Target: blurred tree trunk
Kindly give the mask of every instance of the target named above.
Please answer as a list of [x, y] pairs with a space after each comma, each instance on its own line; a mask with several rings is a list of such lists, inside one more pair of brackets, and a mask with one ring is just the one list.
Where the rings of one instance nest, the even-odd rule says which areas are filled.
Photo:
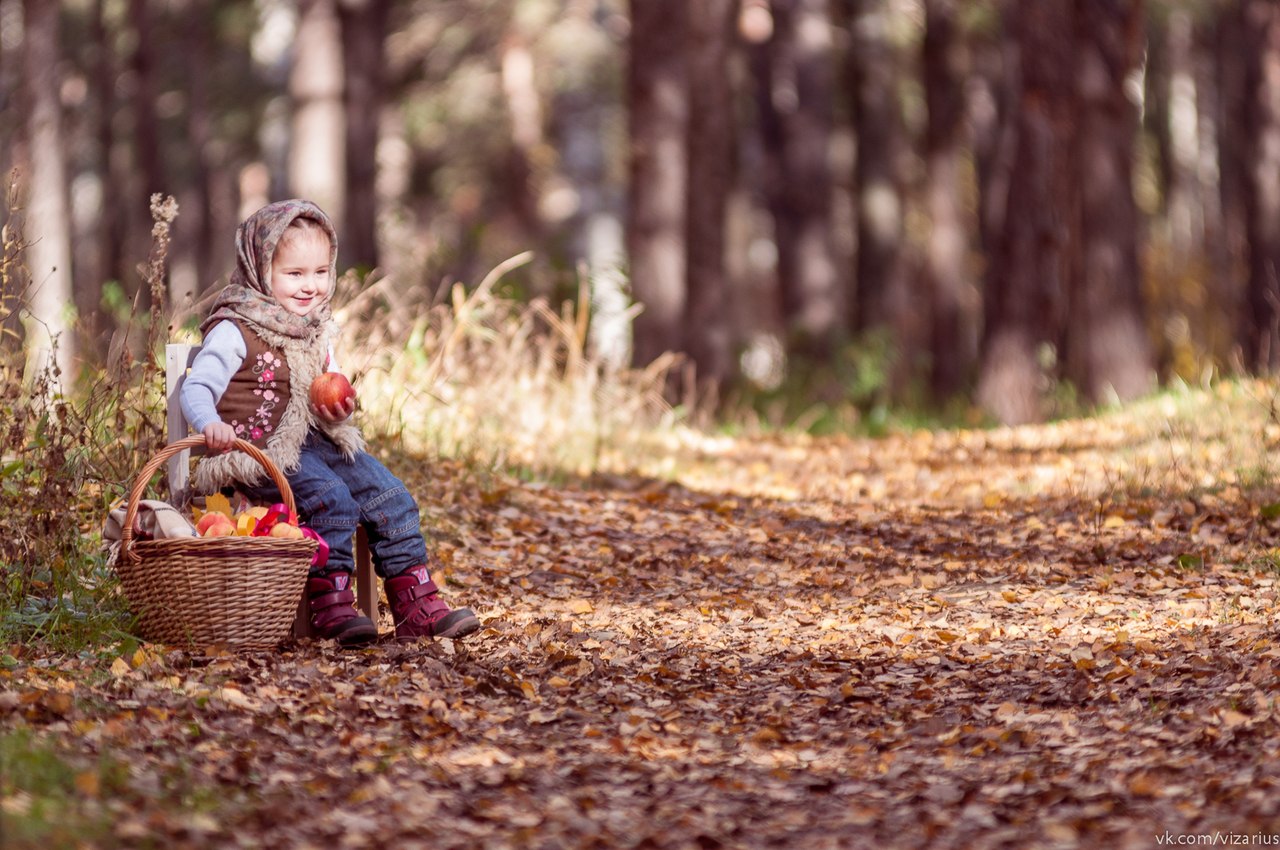
[[998, 420], [1007, 424], [1031, 423], [1042, 418], [1041, 396], [1047, 376], [1038, 356], [1041, 343], [1057, 341], [1061, 329], [1065, 286], [1069, 275], [1072, 199], [1075, 195], [1070, 157], [1070, 141], [1074, 132], [1073, 97], [1072, 15], [1069, 3], [1016, 3], [1008, 11], [1012, 18], [1009, 35], [1016, 40], [1021, 82], [1015, 114], [1015, 151], [1000, 239], [985, 299], [985, 325], [976, 400]]
[[1158, 154], [1161, 211], [1175, 263], [1196, 259], [1204, 249], [1204, 208], [1198, 171], [1200, 150], [1200, 116], [1198, 112], [1198, 86], [1196, 81], [1192, 13], [1184, 9], [1170, 9], [1165, 16], [1152, 15], [1151, 31], [1147, 40], [1147, 94], [1143, 112]]
[[1136, 151], [1138, 114], [1125, 89], [1125, 81], [1141, 57], [1144, 43], [1142, 0], [1079, 0], [1076, 5], [1074, 74], [1078, 98], [1074, 161], [1080, 198], [1075, 265], [1069, 289], [1063, 372], [1092, 403], [1114, 398], [1124, 402], [1149, 392], [1153, 386], [1153, 362], [1145, 325], [1138, 255], [1138, 216], [1133, 194], [1132, 163]]
[[160, 125], [155, 106], [157, 95], [154, 32], [148, 0], [130, 0], [130, 19], [136, 40], [131, 60], [131, 69], [134, 75], [133, 103], [134, 115], [134, 135], [133, 146], [136, 151], [136, 163], [143, 180], [141, 187], [141, 215], [147, 223], [146, 230], [150, 230], [149, 200], [152, 193], [169, 192], [160, 137]]
[[1208, 123], [1216, 130], [1217, 201], [1219, 216], [1205, 216], [1211, 228], [1209, 236], [1217, 302], [1226, 312], [1231, 338], [1227, 357], [1238, 368], [1247, 368], [1242, 356], [1244, 334], [1243, 295], [1246, 286], [1248, 262], [1248, 236], [1245, 221], [1246, 148], [1245, 143], [1246, 76], [1244, 14], [1239, 3], [1221, 7], [1215, 14], [1212, 36], [1213, 68], [1212, 86], [1206, 89], [1217, 94]]
[[832, 128], [833, 76], [830, 65], [832, 45], [828, 0], [773, 0], [774, 31], [769, 44], [755, 52], [766, 56], [760, 66], [767, 75], [760, 82], [765, 137], [776, 164], [770, 190], [778, 255], [778, 271], [783, 317], [797, 341], [817, 352], [830, 351], [844, 326], [832, 237], [832, 175], [829, 158]]
[[1280, 367], [1280, 7], [1269, 0], [1242, 0], [1245, 68], [1243, 125], [1241, 129], [1245, 167], [1244, 182], [1244, 206], [1248, 240], [1249, 271], [1241, 332], [1246, 367], [1262, 373], [1273, 373]]
[[334, 0], [301, 0], [293, 64], [289, 78], [289, 91], [294, 107], [292, 135], [288, 167], [290, 194], [315, 202], [330, 216], [339, 234], [345, 232], [345, 123], [343, 98], [344, 72], [342, 37]]
[[977, 185], [977, 232], [978, 244], [985, 259], [985, 278], [989, 281], [996, 276], [995, 264], [999, 261], [999, 247], [1016, 143], [1016, 125], [1012, 118], [1020, 84], [1015, 41], [1007, 35], [1009, 16], [1005, 12], [993, 24], [973, 33], [970, 40], [973, 67], [966, 107], [971, 132]]
[[[161, 141], [160, 122], [155, 106], [158, 93], [156, 82], [155, 39], [151, 7], [147, 0], [129, 0], [129, 19], [135, 40], [130, 62], [133, 86], [129, 98], [133, 110], [132, 168], [134, 172], [131, 183], [132, 195], [128, 217], [129, 227], [125, 247], [126, 277], [130, 258], [144, 258], [148, 255], [152, 222], [150, 211], [150, 196], [155, 193], [171, 193], [164, 161], [164, 148]], [[141, 304], [151, 304], [151, 294], [145, 286], [140, 288]]]
[[512, 208], [523, 230], [536, 242], [542, 239], [543, 223], [539, 208], [539, 192], [535, 184], [537, 179], [534, 163], [545, 145], [542, 110], [535, 77], [535, 64], [527, 35], [513, 25], [503, 44], [501, 62], [503, 87], [511, 129], [512, 142], [506, 165], [507, 179]]
[[903, 294], [898, 291], [903, 283], [902, 250], [905, 208], [903, 182], [895, 160], [904, 141], [896, 87], [898, 67], [888, 35], [889, 13], [888, 0], [843, 0], [851, 9], [852, 44], [849, 53], [849, 72], [857, 150], [854, 180], [857, 212], [856, 296], [852, 327], [864, 331], [891, 324], [894, 318], [891, 300]]
[[[31, 283], [26, 295], [30, 318], [24, 321], [27, 361], [26, 380], [31, 380], [47, 365], [60, 371], [64, 388], [74, 379], [73, 365], [76, 353], [68, 306], [73, 303], [68, 188], [63, 152], [59, 74], [60, 4], [41, 0], [23, 0], [24, 31], [22, 61], [26, 119], [25, 139], [29, 165], [25, 223], [26, 261]], [[56, 344], [56, 360], [51, 357]]]
[[925, 142], [925, 200], [929, 223], [925, 263], [926, 286], [932, 297], [931, 385], [935, 399], [945, 400], [962, 390], [976, 356], [976, 316], [972, 315], [972, 285], [967, 276], [967, 229], [961, 207], [960, 169], [962, 160], [966, 63], [964, 45], [958, 29], [956, 0], [925, 0], [926, 25], [922, 61], [928, 120]]
[[687, 164], [685, 144], [689, 93], [685, 76], [685, 33], [688, 5], [682, 0], [632, 0], [627, 92], [629, 116], [630, 151], [627, 240], [633, 295], [645, 308], [635, 321], [633, 358], [637, 365], [647, 365], [664, 352], [684, 350], [683, 324], [686, 302], [685, 208]]
[[577, 199], [576, 210], [563, 223], [569, 235], [563, 246], [585, 272], [591, 311], [588, 345], [592, 354], [610, 368], [622, 366], [631, 355], [629, 298], [623, 273], [626, 261], [624, 213], [624, 194], [610, 179], [609, 129], [621, 116], [612, 97], [603, 97], [599, 83], [612, 72], [607, 58], [612, 50], [611, 40], [588, 4], [565, 3], [565, 23], [575, 31], [574, 50], [557, 64], [561, 82], [553, 100], [550, 124], [555, 130], [558, 147], [560, 176], [569, 184]]
[[1167, 217], [1172, 185], [1175, 181], [1171, 119], [1170, 112], [1173, 64], [1170, 16], [1152, 8], [1151, 19], [1148, 23], [1148, 42], [1143, 77], [1144, 88], [1142, 114], [1144, 131], [1150, 139], [1154, 154], [1153, 170], [1158, 191], [1158, 216]]
[[377, 151], [384, 91], [385, 65], [385, 46], [391, 0], [339, 0], [338, 11], [341, 19], [345, 81], [346, 126], [345, 173], [345, 228], [341, 243], [344, 264], [370, 268], [379, 264], [377, 236]]
[[[15, 167], [24, 116], [19, 103], [22, 74], [22, 46], [0, 38], [0, 175], [4, 175], [4, 189], [8, 193], [11, 171]], [[8, 22], [21, 17], [21, 0], [0, 0], [0, 27], [11, 26]], [[0, 327], [5, 326], [4, 322], [0, 320]], [[7, 206], [3, 214], [7, 215]]]
[[[215, 137], [210, 109], [208, 82], [205, 74], [192, 74], [188, 80], [187, 133], [191, 174], [176, 225], [177, 245], [192, 270], [185, 277], [178, 274], [178, 263], [175, 258], [170, 281], [170, 303], [177, 309], [199, 294], [202, 288], [211, 282], [214, 251], [213, 208], [213, 168], [211, 160]], [[182, 34], [186, 57], [193, 67], [206, 68], [213, 62], [215, 49], [210, 42], [216, 32], [214, 3], [209, 0], [189, 0], [181, 10], [186, 22]]]
[[95, 153], [94, 167], [101, 187], [101, 198], [91, 231], [85, 237], [90, 246], [86, 253], [91, 258], [86, 268], [76, 270], [75, 298], [85, 358], [100, 361], [107, 352], [107, 341], [113, 328], [108, 327], [108, 320], [100, 311], [104, 283], [124, 280], [122, 248], [125, 236], [125, 216], [103, 214], [111, 200], [121, 198], [120, 181], [116, 175], [112, 154], [115, 144], [113, 121], [117, 106], [115, 96], [117, 72], [111, 32], [106, 19], [107, 0], [96, 0], [91, 13], [90, 32], [93, 47], [89, 78], [90, 98], [93, 105], [92, 123], [86, 132], [93, 132]]
[[685, 327], [686, 348], [697, 368], [698, 379], [721, 383], [731, 375], [733, 367], [727, 304], [730, 285], [725, 264], [726, 212], [733, 181], [735, 119], [729, 75], [730, 48], [734, 41], [737, 1], [733, 0], [704, 0], [689, 5], [688, 148], [686, 308]]

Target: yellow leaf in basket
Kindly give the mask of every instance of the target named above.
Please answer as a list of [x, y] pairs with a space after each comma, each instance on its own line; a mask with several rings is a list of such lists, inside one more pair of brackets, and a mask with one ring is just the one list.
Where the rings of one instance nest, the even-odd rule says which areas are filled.
[[250, 536], [256, 527], [258, 520], [248, 513], [241, 513], [236, 520], [236, 536]]
[[229, 518], [233, 516], [229, 500], [223, 494], [217, 493], [208, 496], [206, 499], [206, 512], [221, 512]]
[[257, 520], [260, 520], [265, 517], [269, 510], [266, 506], [257, 506], [248, 508], [243, 513]]

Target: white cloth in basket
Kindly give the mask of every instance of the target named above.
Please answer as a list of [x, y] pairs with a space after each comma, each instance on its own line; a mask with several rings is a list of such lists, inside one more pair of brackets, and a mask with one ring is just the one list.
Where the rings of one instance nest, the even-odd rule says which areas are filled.
[[[135, 540], [148, 540], [168, 538], [198, 537], [197, 530], [189, 518], [172, 505], [160, 500], [140, 500], [134, 519], [133, 535]], [[114, 565], [119, 555], [123, 524], [127, 510], [127, 502], [122, 500], [110, 509], [103, 528], [103, 539], [108, 545], [108, 565]]]

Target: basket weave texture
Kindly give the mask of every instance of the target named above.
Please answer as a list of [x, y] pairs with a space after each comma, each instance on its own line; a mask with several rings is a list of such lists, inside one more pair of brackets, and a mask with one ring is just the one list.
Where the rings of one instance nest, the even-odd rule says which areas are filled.
[[[140, 472], [129, 495], [121, 536], [121, 551], [115, 567], [133, 612], [138, 616], [138, 631], [149, 641], [198, 648], [222, 643], [234, 648], [255, 649], [274, 647], [288, 635], [318, 543], [309, 538], [297, 539], [261, 537], [181, 538], [133, 540], [133, 525], [137, 509], [151, 478], [172, 455], [206, 443], [201, 434], [166, 445]], [[296, 511], [294, 497], [283, 474], [264, 453], [246, 441], [236, 440], [235, 448], [250, 455], [270, 474], [289, 510]]]

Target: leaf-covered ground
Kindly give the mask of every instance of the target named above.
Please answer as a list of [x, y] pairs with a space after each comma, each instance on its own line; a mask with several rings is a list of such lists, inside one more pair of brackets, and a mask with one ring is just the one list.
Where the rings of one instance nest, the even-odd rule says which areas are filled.
[[[1280, 635], [1274, 494], [1265, 467], [1242, 468], [1223, 433], [1162, 426], [1150, 415], [1017, 431], [925, 434], [874, 441], [711, 441], [681, 450], [679, 482], [621, 475], [563, 487], [476, 479], [452, 467], [391, 460], [423, 499], [452, 601], [475, 606], [487, 628], [464, 644], [383, 645], [352, 653], [309, 642], [262, 654], [185, 653], [148, 646], [116, 660], [55, 658], [16, 646], [0, 676], [0, 731], [70, 771], [41, 781], [39, 759], [7, 758], [27, 775], [0, 779], [8, 844], [53, 846], [77, 833], [91, 846], [366, 847], [900, 847], [1150, 847], [1195, 841], [1280, 843]], [[1253, 433], [1265, 454], [1268, 428]]]

